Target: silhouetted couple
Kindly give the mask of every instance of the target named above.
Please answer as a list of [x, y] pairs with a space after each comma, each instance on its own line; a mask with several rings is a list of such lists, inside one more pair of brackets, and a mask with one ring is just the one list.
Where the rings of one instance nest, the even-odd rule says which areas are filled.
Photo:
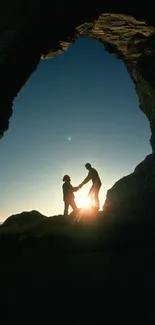
[[71, 207], [76, 214], [78, 208], [77, 207], [75, 200], [74, 192], [78, 191], [81, 188], [87, 183], [91, 180], [92, 180], [92, 186], [89, 192], [89, 196], [91, 200], [92, 206], [95, 210], [99, 210], [100, 205], [99, 202], [99, 191], [102, 184], [100, 178], [96, 169], [92, 167], [90, 163], [86, 163], [85, 166], [88, 171], [89, 171], [87, 176], [84, 180], [79, 186], [75, 187], [74, 188], [71, 184], [71, 179], [69, 175], [65, 175], [63, 178], [63, 182], [64, 182], [63, 186], [63, 190], [64, 210], [64, 215], [68, 215], [68, 210], [70, 205]]

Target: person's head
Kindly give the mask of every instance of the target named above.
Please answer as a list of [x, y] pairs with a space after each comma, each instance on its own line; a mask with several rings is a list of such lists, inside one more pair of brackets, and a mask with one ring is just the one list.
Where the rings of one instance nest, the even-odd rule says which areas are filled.
[[92, 167], [90, 163], [86, 163], [85, 166], [87, 170], [90, 170]]
[[64, 175], [62, 180], [64, 181], [62, 182], [70, 182], [71, 180], [70, 176], [68, 175]]

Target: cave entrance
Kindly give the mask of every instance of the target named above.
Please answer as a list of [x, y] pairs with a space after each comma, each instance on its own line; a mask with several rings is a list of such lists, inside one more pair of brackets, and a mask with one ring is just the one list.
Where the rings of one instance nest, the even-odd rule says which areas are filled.
[[[62, 194], [61, 190], [63, 174], [70, 174], [74, 186], [78, 185], [87, 175], [84, 165], [87, 161], [97, 168], [102, 179], [103, 184], [100, 193], [101, 206], [103, 205], [107, 190], [120, 178], [132, 172], [134, 168], [151, 150], [149, 142], [150, 132], [148, 121], [138, 107], [138, 100], [133, 83], [122, 61], [109, 54], [97, 40], [86, 38], [79, 38], [76, 43], [70, 46], [69, 50], [52, 59], [41, 60], [37, 70], [33, 74], [16, 99], [14, 105], [14, 112], [11, 122], [10, 129], [3, 140], [4, 146], [1, 157], [5, 158], [2, 162], [4, 170], [6, 165], [6, 154], [9, 171], [5, 180], [6, 185], [8, 176], [11, 190], [7, 189], [7, 201], [3, 197], [3, 204], [10, 208], [4, 211], [4, 217], [19, 211], [35, 209], [46, 215], [60, 214], [63, 210]], [[91, 184], [87, 185], [76, 196], [78, 205], [80, 204], [81, 196], [86, 194]], [[16, 207], [14, 202], [18, 202], [18, 211]], [[16, 191], [11, 191], [16, 184]], [[6, 140], [8, 144], [4, 145]]]

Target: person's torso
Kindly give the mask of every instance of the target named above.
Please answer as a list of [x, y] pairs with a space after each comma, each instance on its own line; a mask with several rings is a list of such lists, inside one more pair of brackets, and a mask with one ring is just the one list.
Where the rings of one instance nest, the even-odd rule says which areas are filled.
[[91, 168], [90, 172], [89, 173], [91, 177], [93, 185], [100, 186], [102, 185], [100, 178], [96, 169], [95, 168]]
[[73, 187], [70, 183], [66, 182], [63, 184], [63, 199], [66, 200], [74, 199]]

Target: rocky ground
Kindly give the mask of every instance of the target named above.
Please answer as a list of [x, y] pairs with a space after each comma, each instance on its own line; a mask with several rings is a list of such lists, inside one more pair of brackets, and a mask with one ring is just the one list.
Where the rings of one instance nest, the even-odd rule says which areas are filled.
[[80, 211], [78, 218], [71, 214], [67, 219], [60, 215], [50, 218], [45, 217], [36, 211], [32, 211], [9, 217], [0, 228], [1, 266], [0, 270], [1, 278], [1, 316], [2, 324], [11, 324], [15, 322], [20, 324], [35, 323], [69, 324], [90, 323], [99, 324], [103, 321], [119, 321], [119, 323], [128, 324], [134, 321], [139, 323], [143, 320], [149, 324], [155, 319], [154, 311], [155, 289], [154, 273], [155, 269], [154, 255], [155, 251], [155, 228], [152, 222], [131, 222], [125, 225], [110, 222], [110, 217], [102, 212], [96, 214]]

